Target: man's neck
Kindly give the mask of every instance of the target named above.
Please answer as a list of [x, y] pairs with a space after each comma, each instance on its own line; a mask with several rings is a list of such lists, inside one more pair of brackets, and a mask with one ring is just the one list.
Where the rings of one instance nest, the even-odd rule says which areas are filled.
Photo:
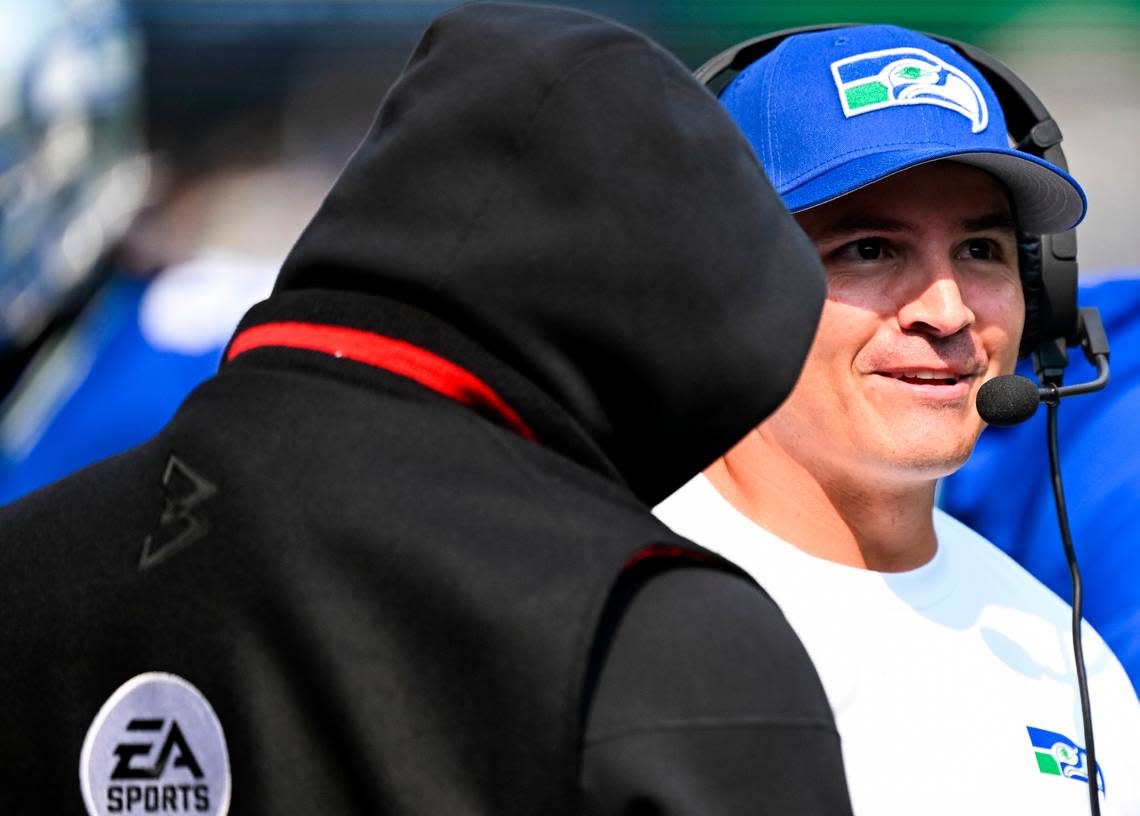
[[704, 472], [714, 486], [736, 509], [767, 530], [811, 555], [842, 564], [883, 572], [897, 572], [917, 568], [933, 558], [937, 546], [932, 519], [935, 479], [904, 483], [855, 479], [849, 473], [833, 477], [819, 464], [806, 465], [764, 437], [760, 431], [754, 431]]

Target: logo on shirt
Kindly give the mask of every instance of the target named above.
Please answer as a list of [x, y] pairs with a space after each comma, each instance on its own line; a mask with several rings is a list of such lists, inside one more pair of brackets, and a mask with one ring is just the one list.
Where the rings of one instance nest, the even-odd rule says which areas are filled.
[[162, 480], [162, 487], [165, 497], [165, 504], [157, 530], [145, 538], [139, 564], [140, 571], [152, 568], [205, 536], [209, 530], [209, 523], [200, 514], [201, 506], [217, 493], [218, 488], [176, 455], [171, 455], [167, 463]]
[[984, 98], [976, 83], [962, 71], [922, 49], [903, 47], [864, 53], [832, 62], [831, 69], [844, 113], [847, 118], [879, 109], [909, 105], [933, 105], [954, 111], [968, 119], [973, 133], [983, 132], [988, 123], [988, 109]]
[[89, 816], [107, 816], [111, 814], [194, 814], [204, 816], [226, 816], [230, 798], [230, 772], [225, 737], [212, 707], [195, 687], [177, 676], [160, 673], [139, 674], [117, 690], [102, 707], [86, 735], [80, 759], [80, 784]]
[[[1088, 784], [1088, 768], [1086, 764], [1086, 751], [1064, 735], [1054, 732], [1032, 727], [1026, 727], [1035, 753], [1039, 771], [1044, 774], [1057, 775]], [[1097, 785], [1103, 796], [1105, 792], [1104, 774], [1098, 764], [1097, 773]]]

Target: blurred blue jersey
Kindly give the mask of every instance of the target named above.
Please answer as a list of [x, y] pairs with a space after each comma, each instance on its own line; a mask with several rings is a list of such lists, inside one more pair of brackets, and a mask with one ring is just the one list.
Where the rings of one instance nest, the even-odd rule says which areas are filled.
[[114, 276], [94, 297], [71, 327], [57, 336], [40, 353], [0, 408], [0, 504], [6, 503], [85, 466], [139, 444], [160, 430], [193, 388], [217, 370], [223, 350], [239, 318], [250, 305], [268, 295], [276, 269], [272, 265], [235, 256], [209, 256], [165, 270], [153, 280]]
[[[1111, 379], [1107, 390], [1064, 400], [1059, 412], [1059, 443], [1064, 487], [1074, 543], [1083, 578], [1084, 614], [1117, 654], [1136, 688], [1140, 687], [1140, 526], [1136, 514], [1140, 498], [1140, 277], [1109, 279], [1080, 287], [1079, 304], [1100, 308], [1111, 348]], [[1066, 600], [1071, 602], [1071, 581], [1060, 537], [1050, 477], [1046, 439], [1046, 411], [1042, 408], [1029, 422], [1010, 428], [986, 429], [967, 465], [942, 483], [941, 506], [995, 543]], [[1080, 349], [1071, 349], [1066, 382], [1075, 383], [1096, 377]], [[1023, 361], [1018, 372], [1033, 377], [1030, 361]]]

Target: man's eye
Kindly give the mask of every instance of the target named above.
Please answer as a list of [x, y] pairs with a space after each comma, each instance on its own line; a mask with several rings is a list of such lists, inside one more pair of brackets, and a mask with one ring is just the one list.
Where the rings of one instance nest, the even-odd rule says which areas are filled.
[[998, 253], [996, 250], [993, 242], [987, 239], [973, 239], [966, 242], [964, 249], [964, 257], [974, 260], [994, 260]]
[[883, 240], [880, 238], [862, 238], [848, 245], [847, 250], [852, 256], [861, 260], [869, 261], [876, 260], [882, 257], [883, 251]]

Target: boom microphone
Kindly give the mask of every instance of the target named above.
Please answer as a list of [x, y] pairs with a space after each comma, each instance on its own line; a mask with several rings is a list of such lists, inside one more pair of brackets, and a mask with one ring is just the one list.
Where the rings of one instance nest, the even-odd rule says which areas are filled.
[[1079, 312], [1078, 330], [1081, 344], [1087, 358], [1096, 367], [1097, 377], [1093, 380], [1066, 386], [1060, 385], [1060, 374], [1065, 364], [1064, 360], [1053, 362], [1039, 360], [1038, 372], [1046, 385], [1039, 386], [1030, 379], [1017, 375], [1006, 375], [995, 377], [983, 384], [976, 397], [976, 407], [981, 418], [989, 424], [1002, 427], [1014, 425], [1029, 419], [1035, 413], [1040, 402], [1055, 406], [1061, 398], [1097, 391], [1105, 387], [1109, 378], [1109, 349], [1106, 335], [1097, 310], [1093, 308], [1081, 308]]
[[1030, 418], [1036, 411], [1041, 399], [1041, 389], [1030, 379], [1017, 375], [1006, 375], [992, 378], [981, 386], [977, 395], [976, 406], [979, 414], [984, 421], [991, 425], [1005, 427], [1018, 424]]

